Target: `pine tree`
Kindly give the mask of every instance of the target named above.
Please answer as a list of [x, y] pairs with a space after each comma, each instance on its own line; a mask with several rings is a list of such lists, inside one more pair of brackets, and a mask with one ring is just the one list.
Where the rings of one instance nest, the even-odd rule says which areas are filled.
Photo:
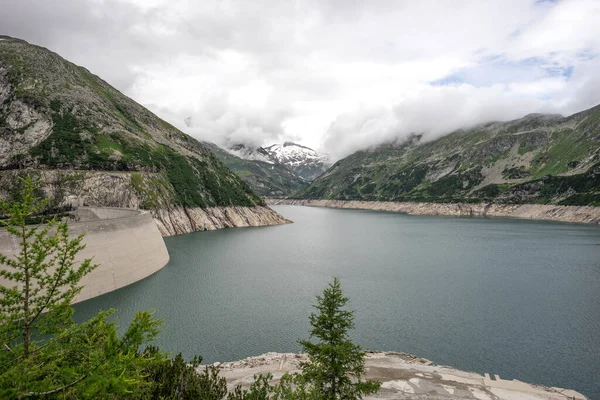
[[380, 386], [380, 382], [360, 380], [364, 374], [364, 358], [365, 354], [358, 345], [352, 343], [348, 334], [349, 330], [354, 328], [354, 312], [343, 309], [349, 299], [343, 296], [340, 281], [336, 276], [324, 291], [322, 296], [317, 296], [317, 305], [314, 306], [318, 312], [310, 314], [311, 337], [317, 338], [316, 344], [309, 341], [299, 341], [309, 358], [309, 362], [302, 365], [302, 380], [312, 388], [312, 395], [307, 397], [327, 400], [342, 399], [361, 399], [364, 395], [376, 393]]
[[15, 285], [11, 287], [0, 286], [0, 321], [3, 327], [14, 334], [19, 333], [23, 346], [22, 359], [29, 358], [33, 336], [55, 333], [67, 325], [71, 312], [70, 305], [74, 298], [82, 289], [77, 285], [83, 277], [97, 267], [88, 258], [75, 267], [74, 257], [85, 247], [82, 243], [83, 235], [73, 238], [68, 237], [68, 223], [66, 219], [62, 220], [52, 219], [45, 224], [27, 225], [28, 220], [45, 209], [47, 201], [34, 195], [39, 184], [30, 177], [22, 181], [24, 187], [15, 202], [0, 201], [0, 212], [8, 215], [8, 219], [2, 222], [7, 232], [20, 249], [19, 253], [12, 257], [0, 254], [0, 263], [9, 268], [0, 270], [0, 275]]
[[82, 288], [80, 280], [96, 267], [89, 259], [76, 263], [77, 254], [84, 248], [83, 235], [75, 237], [68, 236], [68, 220], [54, 218], [44, 223], [28, 225], [32, 218], [45, 209], [47, 202], [35, 194], [39, 192], [40, 183], [29, 177], [22, 179], [23, 189], [12, 201], [0, 200], [0, 214], [9, 218], [0, 221], [18, 249], [15, 255], [0, 254], [0, 276], [9, 283], [0, 286], [0, 398], [50, 397], [79, 398], [124, 398], [128, 396], [139, 398], [146, 383], [143, 375], [162, 355], [155, 357], [143, 357], [139, 350], [141, 345], [153, 339], [159, 331], [160, 322], [149, 312], [139, 312], [120, 338], [116, 323], [107, 320], [115, 310], [104, 311], [82, 324], [74, 323], [72, 317], [74, 311], [71, 304]]

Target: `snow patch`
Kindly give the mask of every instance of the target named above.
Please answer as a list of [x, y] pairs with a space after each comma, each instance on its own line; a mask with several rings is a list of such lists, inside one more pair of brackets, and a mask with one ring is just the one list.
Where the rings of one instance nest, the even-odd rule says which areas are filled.
[[275, 144], [264, 148], [270, 155], [282, 163], [290, 165], [300, 165], [308, 163], [314, 163], [318, 162], [327, 163], [329, 160], [329, 156], [325, 154], [321, 154], [312, 149], [286, 141], [283, 145], [279, 144]]
[[240, 158], [248, 160], [260, 161], [265, 162], [270, 164], [274, 164], [274, 163], [271, 159], [264, 155], [257, 153], [252, 153], [247, 151], [239, 150], [228, 149], [227, 151], [231, 154]]

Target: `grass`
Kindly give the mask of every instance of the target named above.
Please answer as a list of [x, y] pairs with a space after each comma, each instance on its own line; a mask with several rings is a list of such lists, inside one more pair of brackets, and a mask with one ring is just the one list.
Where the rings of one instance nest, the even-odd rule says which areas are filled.
[[568, 131], [561, 134], [555, 132], [554, 137], [553, 145], [538, 153], [532, 162], [532, 166], [531, 170], [533, 179], [537, 179], [545, 176], [562, 174], [569, 170], [568, 164], [573, 161], [579, 161], [588, 156], [591, 150], [589, 142], [585, 140], [577, 131]]
[[523, 155], [529, 152], [536, 150], [537, 147], [533, 146], [531, 146], [519, 145], [518, 152], [519, 155]]
[[[250, 206], [262, 204], [262, 200], [251, 192], [247, 185], [240, 181], [221, 163], [211, 153], [207, 153], [205, 160], [184, 156], [164, 144], [155, 145], [117, 133], [108, 134], [98, 134], [96, 128], [81, 118], [75, 116], [70, 109], [57, 100], [52, 100], [51, 105], [54, 128], [48, 138], [31, 150], [30, 154], [48, 167], [58, 169], [76, 167], [94, 170], [117, 170], [130, 171], [145, 170], [164, 171], [167, 179], [174, 189], [174, 204], [189, 207], [202, 207], [232, 205]], [[156, 199], [144, 189], [140, 178], [134, 177], [131, 183], [146, 200], [144, 207], [150, 208], [156, 205]], [[116, 150], [122, 154], [119, 160], [113, 157]]]
[[140, 132], [145, 138], [151, 138], [150, 134], [138, 123], [136, 119], [131, 113], [126, 105], [119, 101], [113, 92], [115, 90], [106, 85], [102, 85], [102, 80], [94, 75], [84, 68], [75, 66], [79, 73], [79, 75], [82, 79], [83, 83], [93, 91], [103, 96], [113, 107], [116, 112], [115, 114], [123, 123], [125, 127], [135, 132]]
[[119, 142], [114, 140], [111, 136], [103, 134], [97, 136], [95, 143], [96, 148], [100, 151], [106, 153], [110, 155], [116, 151], [123, 152], [123, 147]]
[[131, 173], [131, 184], [141, 199], [140, 206], [141, 209], [155, 209], [172, 202], [172, 187], [163, 174], [144, 174], [139, 172]]
[[[576, 130], [549, 128], [548, 140], [542, 135], [540, 143], [534, 147], [519, 146], [520, 155], [535, 151], [531, 166], [505, 168], [502, 172], [505, 179], [527, 180], [516, 184], [491, 184], [477, 190], [473, 190], [482, 180], [482, 166], [492, 164], [504, 158], [510, 157], [510, 149], [506, 150], [507, 146], [519, 143], [520, 138], [504, 138], [506, 133], [495, 134], [479, 131], [455, 133], [413, 148], [382, 147], [375, 150], [358, 152], [338, 162], [336, 171], [325, 178], [318, 179], [305, 189], [293, 196], [299, 198], [313, 198], [400, 201], [456, 202], [511, 202], [544, 203], [578, 205], [599, 204], [600, 183], [598, 175], [590, 171], [572, 176], [559, 175], [582, 165], [589, 165], [589, 156], [599, 146], [590, 140], [589, 133]], [[426, 176], [431, 171], [439, 171], [452, 165], [457, 164], [451, 173], [435, 181], [429, 181]], [[520, 132], [521, 128], [514, 124], [511, 129]], [[590, 118], [584, 121], [591, 127]], [[596, 121], [600, 119], [600, 108]]]

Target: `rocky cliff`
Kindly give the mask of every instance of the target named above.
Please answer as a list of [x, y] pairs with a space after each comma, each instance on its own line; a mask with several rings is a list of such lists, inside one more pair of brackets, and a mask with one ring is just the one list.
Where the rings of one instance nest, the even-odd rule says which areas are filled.
[[[292, 222], [266, 206], [261, 205], [251, 206], [239, 206], [187, 207], [174, 205], [172, 190], [161, 173], [133, 173], [113, 171], [27, 170], [26, 172], [40, 178], [43, 183], [41, 190], [56, 205], [103, 207], [114, 207], [134, 209], [149, 209], [162, 235], [167, 236], [214, 229], [237, 227], [275, 225]], [[11, 196], [14, 188], [19, 186], [19, 178], [24, 171], [11, 170], [9, 171], [0, 171], [0, 197], [6, 198]]]
[[[0, 41], [0, 195], [11, 196], [19, 184], [19, 177], [30, 173], [43, 181], [43, 194], [51, 198], [51, 207], [78, 205], [125, 207], [151, 210], [163, 228], [163, 233], [181, 233], [210, 226], [228, 226], [247, 225], [249, 220], [259, 223], [282, 223], [284, 219], [271, 211], [271, 218], [267, 218], [263, 200], [232, 172], [204, 145], [173, 127], [84, 68], [70, 63], [51, 51], [20, 40], [3, 36]], [[198, 212], [187, 213], [201, 219], [184, 223], [180, 217], [181, 212], [198, 209], [215, 210], [230, 210], [221, 225], [216, 220], [208, 226]], [[166, 219], [171, 214], [182, 226], [176, 227]], [[211, 212], [213, 220], [222, 214]], [[256, 213], [256, 218], [248, 219], [251, 213]]]
[[227, 207], [190, 208], [180, 207], [170, 209], [158, 209], [152, 212], [159, 230], [164, 236], [168, 236], [187, 233], [195, 231], [213, 230], [222, 228], [241, 227], [249, 227], [273, 225], [277, 225], [291, 222], [267, 206], [244, 207], [231, 206]]

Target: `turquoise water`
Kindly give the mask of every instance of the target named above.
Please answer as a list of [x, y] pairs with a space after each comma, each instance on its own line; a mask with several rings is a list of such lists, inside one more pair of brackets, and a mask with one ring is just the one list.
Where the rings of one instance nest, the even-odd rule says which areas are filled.
[[101, 309], [118, 307], [120, 321], [129, 321], [136, 310], [153, 308], [166, 322], [159, 344], [169, 351], [203, 355], [206, 362], [233, 360], [270, 351], [298, 351], [297, 338], [308, 338], [310, 307], [332, 276], [338, 275], [356, 313], [354, 339], [366, 349], [410, 352], [438, 363], [481, 373], [487, 372], [511, 379], [575, 389], [595, 399], [600, 399], [600, 245], [600, 227], [520, 220], [415, 216], [375, 212], [287, 206], [274, 207], [295, 224], [271, 227], [218, 230], [165, 238], [172, 259], [166, 267], [149, 278], [125, 288], [77, 305], [77, 318], [86, 318]]

